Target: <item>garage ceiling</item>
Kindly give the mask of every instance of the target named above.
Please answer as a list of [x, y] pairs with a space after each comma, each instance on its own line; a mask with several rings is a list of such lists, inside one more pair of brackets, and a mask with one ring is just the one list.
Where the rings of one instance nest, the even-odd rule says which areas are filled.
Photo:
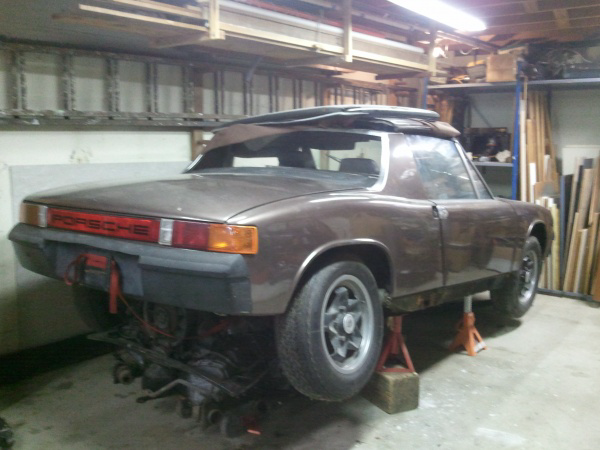
[[[488, 30], [469, 35], [476, 39], [499, 47], [516, 42], [558, 41], [563, 42], [600, 39], [600, 0], [447, 0], [452, 4], [481, 18], [488, 24]], [[59, 0], [2, 0], [0, 7], [0, 32], [2, 37], [15, 39], [40, 41], [98, 49], [157, 54], [179, 57], [190, 57], [189, 49], [178, 47], [163, 49], [150, 47], [147, 37], [116, 27], [110, 29], [93, 26], [94, 23], [57, 21], [52, 17], [66, 17], [79, 9], [79, 3], [111, 4], [109, 1]], [[427, 32], [434, 26], [423, 18], [408, 12], [386, 0], [354, 1], [353, 27], [369, 34], [427, 48]], [[261, 8], [267, 7], [287, 11], [295, 11], [296, 17], [339, 26], [343, 23], [342, 0], [237, 0], [238, 3]], [[174, 5], [197, 4], [192, 0], [161, 0]], [[464, 48], [465, 44], [458, 44], [454, 40], [446, 42], [457, 48]], [[470, 46], [477, 45], [477, 41], [471, 41]], [[198, 49], [194, 55], [202, 56]]]
[[522, 0], [518, 1], [480, 0], [453, 0], [454, 4], [481, 18], [486, 22], [488, 29], [478, 34], [481, 39], [501, 44], [516, 40], [540, 40], [573, 41], [595, 39], [600, 38], [600, 1], [596, 0]]
[[[600, 0], [445, 0], [450, 4], [483, 20], [487, 26], [486, 30], [468, 35], [501, 46], [515, 42], [546, 41], [557, 41], [562, 42], [600, 39]], [[400, 20], [410, 18], [425, 25], [423, 19], [385, 0], [374, 0], [367, 2], [356, 2], [357, 7], [368, 8], [373, 12]]]

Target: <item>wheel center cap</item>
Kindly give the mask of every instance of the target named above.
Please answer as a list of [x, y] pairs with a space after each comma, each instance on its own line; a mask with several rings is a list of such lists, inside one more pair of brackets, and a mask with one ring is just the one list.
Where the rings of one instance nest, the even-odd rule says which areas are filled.
[[354, 331], [356, 324], [354, 317], [350, 314], [346, 314], [343, 318], [342, 322], [343, 328], [345, 333], [350, 334]]

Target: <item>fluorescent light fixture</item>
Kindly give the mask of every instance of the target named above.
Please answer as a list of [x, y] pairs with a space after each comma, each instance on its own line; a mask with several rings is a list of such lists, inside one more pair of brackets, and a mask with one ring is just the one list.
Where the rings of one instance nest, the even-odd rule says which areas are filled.
[[486, 29], [485, 23], [481, 20], [439, 0], [388, 0], [390, 2], [433, 20], [449, 26], [456, 30], [467, 31], [481, 31]]

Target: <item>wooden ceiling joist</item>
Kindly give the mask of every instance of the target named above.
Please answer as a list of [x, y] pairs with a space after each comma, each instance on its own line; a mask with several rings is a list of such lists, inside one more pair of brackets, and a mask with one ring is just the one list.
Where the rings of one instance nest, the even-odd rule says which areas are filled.
[[[532, 31], [545, 32], [550, 36], [554, 31], [563, 29], [557, 24], [556, 20], [550, 21], [531, 24], [521, 24], [490, 27], [478, 34], [485, 35], [507, 33], [524, 33]], [[591, 17], [587, 18], [570, 20], [570, 25], [568, 29], [595, 28], [600, 28], [599, 25], [600, 21], [598, 17]]]

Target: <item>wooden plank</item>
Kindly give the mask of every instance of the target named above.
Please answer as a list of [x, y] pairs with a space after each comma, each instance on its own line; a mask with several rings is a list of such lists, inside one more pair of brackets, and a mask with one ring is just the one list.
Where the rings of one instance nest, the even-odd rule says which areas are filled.
[[568, 217], [567, 226], [565, 246], [565, 252], [569, 252], [572, 235], [574, 219], [575, 213], [577, 209], [578, 198], [579, 180], [580, 174], [582, 170], [583, 170], [581, 166], [583, 162], [583, 158], [579, 157], [576, 160], [575, 168], [572, 180], [571, 192], [571, 196], [569, 204], [569, 213]]
[[527, 179], [527, 154], [529, 150], [527, 146], [526, 126], [526, 122], [527, 91], [527, 84], [525, 81], [524, 87], [523, 100], [520, 104], [520, 112], [519, 110], [520, 118], [519, 122], [520, 132], [520, 146], [519, 161], [520, 183], [519, 182], [520, 194], [519, 199], [523, 201], [527, 201], [528, 184]]
[[551, 215], [553, 219], [554, 227], [555, 238], [552, 243], [551, 257], [552, 259], [552, 284], [551, 288], [555, 290], [560, 290], [560, 234], [559, 208], [554, 204], [551, 209]]
[[596, 301], [600, 302], [600, 264], [596, 264], [596, 269], [594, 275], [594, 282], [592, 292], [592, 297], [594, 301]]
[[[519, 24], [489, 27], [483, 31], [472, 33], [475, 36], [479, 36], [514, 33], [525, 33], [534, 30], [539, 33], [543, 32], [547, 33], [557, 31], [564, 31], [558, 27], [552, 18], [552, 21], [544, 22], [539, 22], [532, 26], [531, 24]], [[567, 31], [575, 29], [596, 28], [598, 25], [598, 17], [586, 17], [586, 18], [571, 19], [571, 27]]]
[[147, 16], [140, 14], [131, 13], [105, 8], [82, 4], [79, 4], [79, 9], [83, 11], [95, 14], [111, 16], [149, 24], [165, 29], [165, 27], [174, 29], [179, 28], [200, 31], [208, 31], [208, 27], [181, 22], [153, 17]]
[[125, 19], [114, 17], [91, 17], [74, 13], [63, 13], [52, 15], [52, 19], [59, 22], [104, 29], [121, 32], [137, 34], [149, 37], [151, 36], [155, 37], [160, 36], [165, 34], [165, 30], [158, 30], [154, 27], [151, 27], [146, 24], [134, 24], [130, 21]]
[[589, 229], [587, 247], [587, 257], [584, 266], [584, 277], [582, 290], [584, 294], [591, 293], [592, 281], [592, 272], [594, 268], [594, 262], [597, 261], [598, 256], [596, 252], [596, 249], [598, 237], [598, 226], [600, 219], [600, 213], [595, 213]]
[[566, 235], [568, 227], [568, 217], [571, 194], [572, 181], [573, 175], [569, 175], [561, 176], [560, 183], [560, 230], [560, 284], [562, 287], [565, 275], [567, 253], [568, 249], [566, 247]]
[[590, 207], [588, 219], [588, 222], [591, 223], [593, 219], [593, 215], [597, 212], [600, 212], [600, 158], [595, 158], [595, 167], [593, 184], [592, 189], [592, 194], [590, 202]]
[[579, 238], [578, 229], [578, 224], [579, 218], [578, 213], [575, 213], [575, 218], [574, 216], [572, 235], [570, 240], [571, 244], [569, 245], [566, 266], [565, 274], [565, 278], [563, 286], [563, 290], [573, 292], [574, 283], [576, 272], [576, 267], [577, 255], [579, 247], [578, 236]]
[[530, 187], [532, 182], [530, 169], [531, 165], [535, 163], [536, 145], [535, 138], [534, 123], [532, 119], [527, 119], [526, 123], [527, 149], [527, 162], [526, 166], [527, 174], [527, 200], [533, 203], [535, 199], [531, 193]]
[[106, 0], [102, 3], [115, 3], [149, 11], [160, 12], [178, 16], [191, 18], [199, 20], [205, 20], [199, 8], [185, 8], [160, 2], [149, 0]]
[[552, 126], [549, 113], [548, 99], [546, 95], [544, 98], [545, 112], [546, 110], [545, 119], [545, 126], [550, 143], [549, 146], [549, 153], [554, 161], [556, 161], [556, 153], [555, 148], [552, 141]]
[[531, 200], [529, 200], [533, 203], [535, 203], [536, 198], [534, 188], [537, 181], [536, 167], [536, 163], [533, 162], [529, 164], [529, 196]]
[[536, 122], [535, 126], [537, 134], [537, 152], [536, 156], [537, 172], [537, 181], [544, 181], [544, 165], [545, 143], [545, 133], [543, 129], [543, 124], [542, 115], [543, 113], [541, 101], [542, 93], [537, 91], [536, 102], [536, 116], [535, 120]]
[[584, 263], [586, 260], [588, 239], [587, 238], [589, 229], [586, 228], [577, 232], [578, 234], [579, 247], [577, 257], [575, 272], [575, 277], [573, 287], [573, 292], [582, 293], [582, 288], [584, 277]]
[[579, 194], [578, 211], [581, 223], [580, 224], [581, 228], [584, 228], [588, 226], [588, 217], [592, 192], [592, 188], [594, 173], [594, 169], [584, 169], [581, 184], [581, 188]]
[[220, 39], [210, 39], [208, 32], [195, 32], [193, 33], [187, 33], [170, 36], [158, 37], [150, 40], [150, 45], [155, 48], [170, 48], [187, 45], [203, 44], [212, 41], [225, 39], [224, 32]]

